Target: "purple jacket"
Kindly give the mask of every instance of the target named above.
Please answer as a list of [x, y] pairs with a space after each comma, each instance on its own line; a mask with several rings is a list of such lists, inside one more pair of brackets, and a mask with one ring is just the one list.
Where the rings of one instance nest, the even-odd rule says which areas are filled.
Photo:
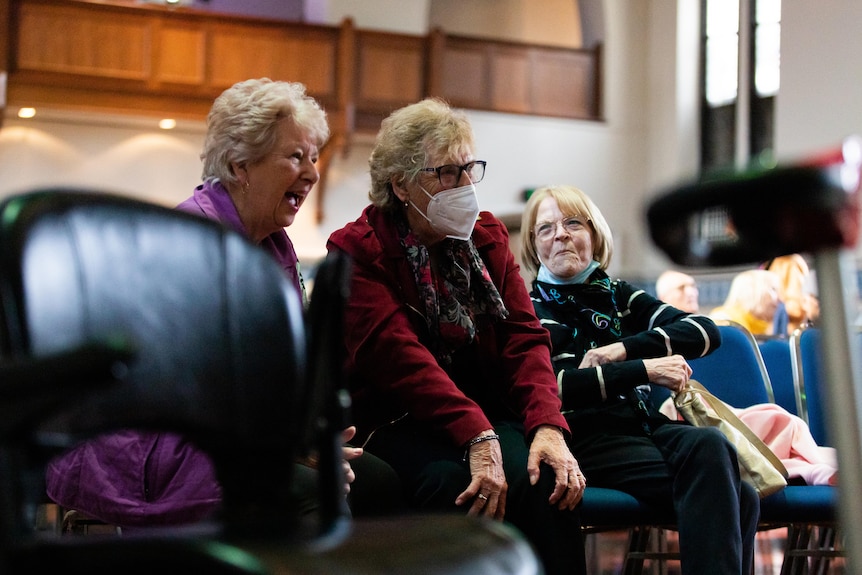
[[123, 527], [151, 527], [191, 523], [207, 518], [219, 507], [221, 495], [213, 466], [207, 455], [177, 434], [123, 430], [91, 439], [50, 462], [46, 475], [47, 495], [64, 508], [77, 510], [92, 518]]
[[[244, 236], [248, 235], [244, 226], [226, 188], [217, 180], [208, 180], [196, 188], [192, 196], [177, 206], [178, 210], [215, 220], [240, 233]], [[300, 276], [297, 256], [293, 245], [286, 232], [282, 229], [266, 237], [259, 245], [273, 256], [282, 267], [286, 275], [293, 283], [300, 294], [306, 299]]]
[[[55, 502], [67, 509], [73, 509], [110, 524], [125, 527], [161, 526], [191, 523], [207, 518], [220, 506], [221, 494], [214, 468], [208, 456], [178, 434], [124, 430], [97, 437], [50, 461], [46, 475], [47, 494]], [[246, 231], [227, 191], [218, 181], [208, 181], [194, 189], [193, 196], [181, 203], [177, 209], [218, 221], [244, 235]], [[284, 229], [264, 238], [260, 245], [273, 255], [300, 293], [304, 295], [295, 250]]]

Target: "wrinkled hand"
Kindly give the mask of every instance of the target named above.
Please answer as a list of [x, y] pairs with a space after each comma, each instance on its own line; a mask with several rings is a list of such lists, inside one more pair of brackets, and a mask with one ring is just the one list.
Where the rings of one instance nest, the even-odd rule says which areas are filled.
[[692, 370], [686, 360], [680, 355], [672, 355], [672, 356], [642, 360], [647, 370], [648, 380], [652, 383], [667, 388], [674, 392], [681, 392], [690, 378]]
[[[468, 458], [471, 476], [471, 481], [467, 488], [456, 498], [455, 504], [460, 506], [466, 503], [472, 502], [467, 514], [472, 516], [483, 515], [498, 520], [502, 520], [505, 514], [506, 498], [508, 487], [503, 469], [501, 448], [498, 440], [488, 440], [477, 443], [469, 448]], [[485, 430], [476, 436], [493, 434], [494, 430]]]
[[[345, 493], [350, 493], [350, 485], [355, 479], [355, 473], [349, 462], [350, 461], [359, 457], [364, 453], [362, 447], [355, 447], [348, 445], [342, 446], [343, 454], [343, 461], [345, 480]], [[342, 441], [346, 444], [356, 435], [356, 426], [350, 426], [343, 430], [342, 435]]]
[[573, 510], [582, 497], [586, 486], [586, 479], [580, 470], [577, 462], [569, 449], [562, 432], [559, 428], [547, 424], [539, 427], [531, 444], [528, 458], [527, 467], [531, 485], [535, 485], [539, 477], [539, 468], [541, 461], [547, 464], [554, 470], [556, 479], [554, 490], [549, 498], [549, 504], [556, 504], [560, 510]]
[[587, 351], [578, 368], [585, 368], [594, 367], [605, 364], [622, 361], [626, 359], [626, 351], [624, 345], [620, 342], [616, 342], [611, 344], [593, 349]]
[[[354, 447], [347, 444], [342, 447], [343, 466], [345, 481], [344, 490], [346, 494], [350, 492], [350, 485], [355, 479], [355, 474], [349, 462], [350, 461], [359, 457], [363, 454], [363, 449], [359, 447]], [[301, 459], [299, 463], [314, 469], [318, 469], [319, 463], [317, 454], [313, 453]], [[351, 426], [346, 428], [342, 432], [342, 440], [345, 444], [350, 441], [356, 434], [356, 426]]]

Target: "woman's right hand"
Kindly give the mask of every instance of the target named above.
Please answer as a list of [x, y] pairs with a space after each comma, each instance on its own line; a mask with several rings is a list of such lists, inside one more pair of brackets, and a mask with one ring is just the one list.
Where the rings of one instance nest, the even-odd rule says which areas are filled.
[[643, 360], [647, 373], [649, 382], [666, 388], [676, 392], [681, 392], [690, 378], [692, 369], [683, 356], [677, 354], [672, 356], [647, 359]]
[[[471, 481], [468, 486], [455, 500], [456, 505], [471, 504], [467, 514], [472, 516], [483, 515], [501, 521], [505, 515], [506, 497], [508, 486], [506, 481], [502, 463], [502, 454], [499, 441], [495, 439], [479, 442], [469, 448], [468, 457], [471, 476]], [[493, 434], [495, 432], [491, 429], [479, 433], [476, 437]]]
[[626, 347], [620, 342], [615, 342], [601, 347], [588, 350], [585, 354], [579, 366], [580, 369], [599, 366], [610, 363], [624, 361], [626, 358]]

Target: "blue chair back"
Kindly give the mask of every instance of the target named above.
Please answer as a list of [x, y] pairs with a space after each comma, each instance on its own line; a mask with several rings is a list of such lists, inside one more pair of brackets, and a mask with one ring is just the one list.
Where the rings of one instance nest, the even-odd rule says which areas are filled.
[[689, 361], [693, 371], [692, 378], [700, 382], [713, 394], [732, 406], [740, 408], [760, 403], [773, 403], [773, 395], [770, 379], [754, 336], [744, 327], [734, 322], [722, 321], [717, 322], [722, 338], [721, 346], [709, 355]]
[[801, 400], [797, 395], [794, 381], [790, 340], [786, 337], [770, 337], [766, 339], [758, 340], [758, 345], [768, 372], [775, 398], [775, 402], [792, 414], [797, 415], [801, 413]]
[[800, 416], [807, 422], [813, 437], [819, 445], [830, 445], [824, 411], [822, 388], [823, 386], [821, 335], [819, 328], [809, 328], [797, 331], [791, 337], [791, 351], [793, 358], [793, 367], [794, 379], [802, 410]]

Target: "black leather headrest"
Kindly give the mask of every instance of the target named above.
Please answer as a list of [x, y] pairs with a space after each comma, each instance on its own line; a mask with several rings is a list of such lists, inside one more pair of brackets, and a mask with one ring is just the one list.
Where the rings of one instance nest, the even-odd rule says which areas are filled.
[[2, 307], [3, 352], [6, 356], [40, 358], [93, 342], [123, 341], [132, 346], [135, 356], [121, 385], [70, 404], [61, 417], [45, 424], [43, 431], [68, 433], [91, 432], [120, 427], [165, 427], [188, 433], [202, 443], [255, 445], [260, 449], [284, 447], [285, 438], [296, 438], [308, 415], [294, 396], [305, 397], [306, 357], [302, 307], [297, 294], [269, 255], [246, 239], [214, 222], [163, 207], [117, 196], [56, 188], [14, 197], [0, 205], [0, 303]]
[[855, 246], [860, 232], [859, 215], [862, 190], [862, 138], [850, 135], [839, 147], [791, 164], [768, 167], [758, 167], [736, 172], [707, 174], [693, 181], [668, 189], [649, 205], [647, 215], [650, 233], [655, 243], [676, 263], [689, 266], [722, 266], [759, 263], [784, 254], [814, 252], [824, 249]]

